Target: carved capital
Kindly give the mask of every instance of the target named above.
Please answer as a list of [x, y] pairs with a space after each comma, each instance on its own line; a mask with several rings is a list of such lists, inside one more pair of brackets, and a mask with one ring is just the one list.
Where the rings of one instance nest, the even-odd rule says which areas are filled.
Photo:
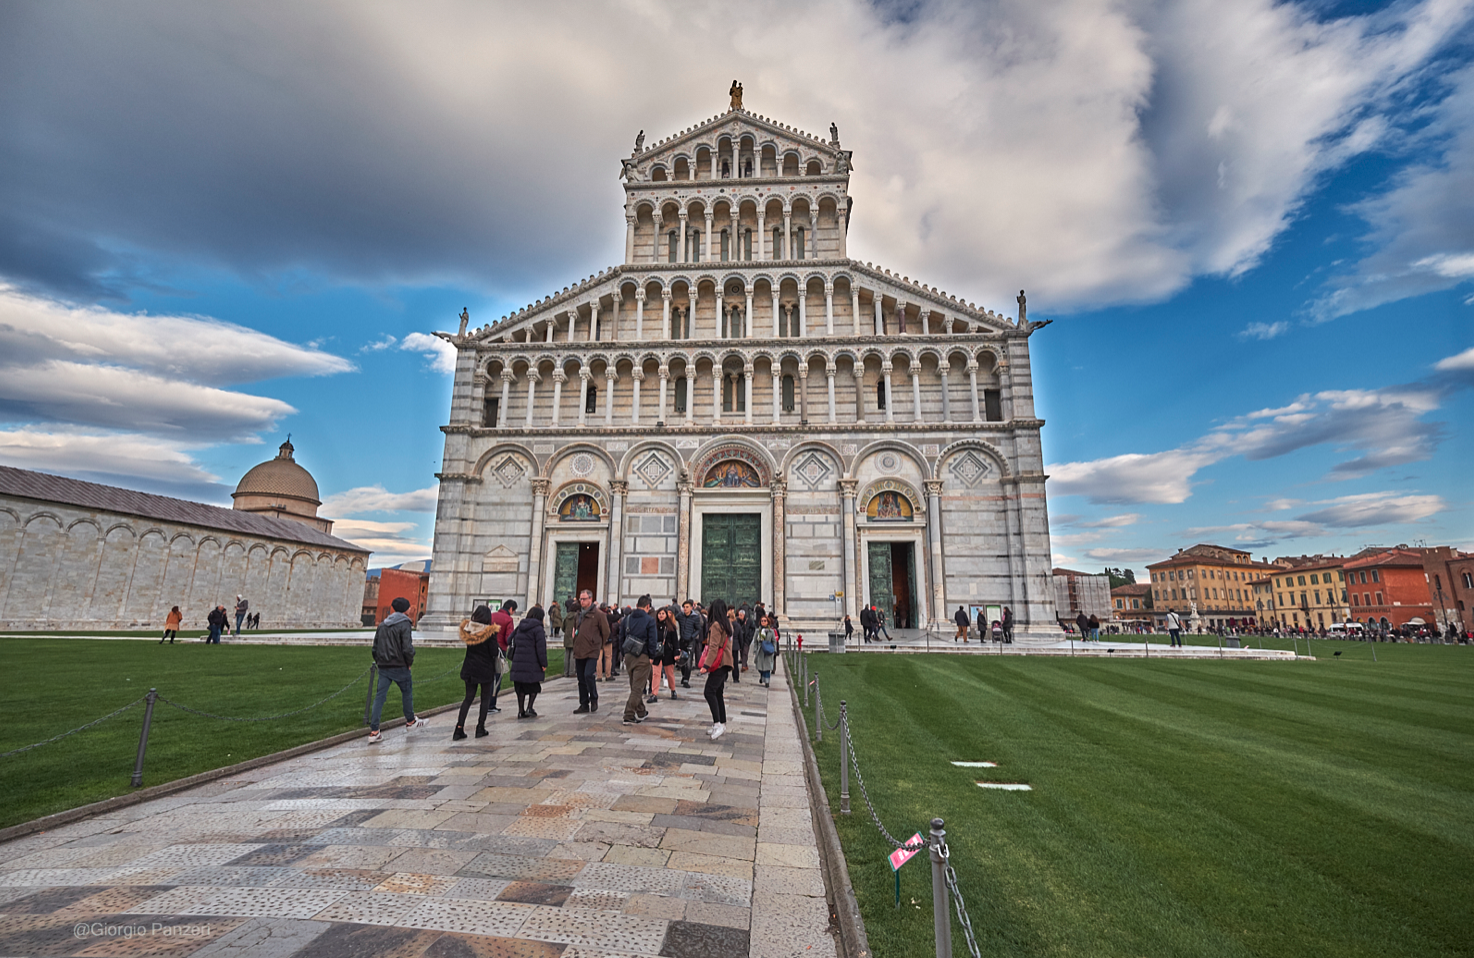
[[588, 382], [592, 380], [593, 376], [592, 371], [587, 367], [581, 367], [578, 374], [581, 380]]
[[561, 384], [567, 382], [568, 376], [565, 370], [561, 367], [554, 370], [553, 377], [555, 382]]
[[824, 289], [826, 295], [832, 295], [835, 288], [834, 282], [825, 280]]
[[785, 479], [777, 477], [770, 479], [770, 494], [773, 499], [781, 499], [787, 496], [787, 484]]
[[609, 382], [614, 382], [618, 377], [615, 368], [612, 366], [607, 366], [605, 372], [605, 379]]
[[660, 380], [667, 381], [671, 375], [669, 367], [666, 365], [661, 365], [658, 369], [658, 373]]
[[671, 301], [672, 297], [672, 290], [668, 288], [663, 288], [661, 291], [661, 298], [667, 302]]
[[754, 365], [750, 362], [744, 364], [743, 369], [743, 374], [749, 378], [753, 377], [754, 369]]
[[842, 497], [853, 499], [857, 495], [858, 479], [842, 478], [838, 480]]
[[539, 383], [543, 380], [541, 375], [536, 369], [529, 369], [526, 374], [527, 379], [534, 383]]
[[923, 480], [923, 484], [927, 495], [930, 497], [938, 497], [942, 494], [943, 486], [943, 480], [932, 479], [930, 480]]
[[693, 481], [688, 474], [683, 474], [678, 478], [677, 485], [677, 490], [679, 494], [689, 496], [693, 491], [694, 485]]
[[615, 495], [624, 496], [628, 493], [629, 483], [625, 480], [611, 480], [610, 485], [611, 490]]
[[642, 368], [636, 368], [632, 370], [632, 378], [637, 381], [642, 382], [646, 379], [646, 374]]
[[893, 370], [893, 364], [888, 360], [881, 362], [881, 372], [885, 375], [890, 375]]
[[646, 301], [646, 290], [642, 287], [636, 289], [635, 296], [637, 302], [642, 303]]
[[503, 369], [500, 374], [500, 380], [505, 383], [510, 383], [515, 381], [515, 375], [509, 370]]
[[546, 497], [550, 490], [551, 479], [545, 478], [535, 478], [531, 480], [532, 491], [535, 496]]

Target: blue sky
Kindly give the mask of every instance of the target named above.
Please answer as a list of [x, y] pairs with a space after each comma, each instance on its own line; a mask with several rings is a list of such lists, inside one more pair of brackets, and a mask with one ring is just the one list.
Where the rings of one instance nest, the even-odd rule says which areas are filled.
[[814, 132], [835, 121], [856, 162], [851, 253], [1005, 313], [1027, 287], [1031, 317], [1056, 320], [1032, 339], [1057, 562], [1079, 568], [1136, 567], [1198, 540], [1275, 556], [1421, 541], [1473, 548], [1468, 427], [1474, 407], [1474, 3], [1444, 0], [1391, 4], [1017, 2], [876, 4], [829, 0], [806, 5], [389, 3], [251, 5], [8, 3], [0, 32], [0, 462], [217, 502], [289, 432], [340, 531], [392, 562], [427, 555], [450, 380], [431, 330], [452, 328], [463, 305], [481, 324], [619, 261], [623, 240], [618, 162], [642, 128], [653, 141], [724, 110], [731, 76], [743, 79], [749, 109]]

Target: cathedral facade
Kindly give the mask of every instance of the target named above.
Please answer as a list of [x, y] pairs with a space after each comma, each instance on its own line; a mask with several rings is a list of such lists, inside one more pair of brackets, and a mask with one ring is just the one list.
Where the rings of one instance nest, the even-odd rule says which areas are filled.
[[897, 626], [919, 628], [949, 620], [959, 605], [991, 616], [1010, 606], [1022, 637], [1055, 630], [1045, 483], [1031, 384], [1028, 323], [1021, 293], [1016, 321], [847, 255], [850, 154], [832, 126], [828, 140], [746, 111], [735, 88], [731, 110], [645, 148], [642, 135], [624, 165], [625, 261], [487, 326], [443, 335], [458, 351], [435, 530], [433, 571], [426, 628], [450, 628], [478, 602], [515, 598], [523, 609], [590, 589], [600, 601], [631, 605], [635, 598], [768, 603], [793, 630], [824, 630], [873, 603]]

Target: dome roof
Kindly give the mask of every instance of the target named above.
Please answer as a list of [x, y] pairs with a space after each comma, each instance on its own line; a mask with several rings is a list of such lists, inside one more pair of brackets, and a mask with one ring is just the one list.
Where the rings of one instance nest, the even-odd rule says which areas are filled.
[[304, 500], [320, 506], [318, 486], [310, 473], [293, 459], [294, 448], [289, 440], [281, 445], [279, 453], [276, 457], [256, 465], [243, 476], [233, 494], [233, 499], [245, 495], [269, 496]]

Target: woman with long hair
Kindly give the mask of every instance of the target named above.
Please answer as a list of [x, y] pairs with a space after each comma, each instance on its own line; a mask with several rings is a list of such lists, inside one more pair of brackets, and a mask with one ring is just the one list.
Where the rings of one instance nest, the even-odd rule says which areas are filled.
[[658, 697], [662, 675], [664, 675], [673, 700], [679, 698], [676, 691], [675, 666], [678, 655], [678, 628], [671, 608], [664, 607], [656, 611], [656, 624], [660, 641], [660, 657], [651, 659], [652, 671], [648, 702], [655, 702]]
[[492, 622], [492, 613], [487, 605], [478, 605], [469, 620], [463, 620], [458, 631], [465, 648], [465, 656], [460, 675], [465, 684], [465, 694], [453, 734], [453, 740], [462, 740], [468, 737], [464, 729], [469, 709], [479, 690], [480, 694], [480, 710], [475, 734], [477, 738], [489, 735], [485, 727], [488, 711], [495, 708], [497, 676], [497, 664], [500, 648], [495, 638], [499, 627]]
[[704, 694], [713, 718], [713, 726], [708, 736], [714, 741], [725, 732], [726, 714], [724, 698], [724, 687], [728, 674], [732, 668], [732, 641], [728, 616], [728, 606], [723, 599], [713, 599], [709, 611], [709, 624], [705, 652], [701, 662], [700, 671], [707, 676]]

